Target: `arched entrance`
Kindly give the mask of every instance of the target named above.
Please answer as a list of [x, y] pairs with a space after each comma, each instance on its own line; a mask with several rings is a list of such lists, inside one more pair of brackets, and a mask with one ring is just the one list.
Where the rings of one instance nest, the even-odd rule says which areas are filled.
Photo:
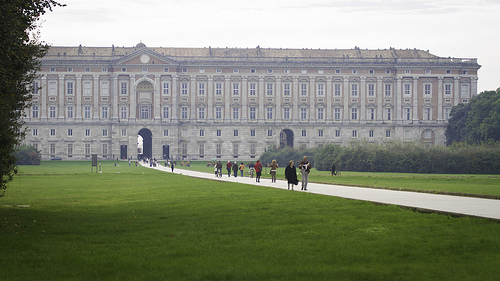
[[293, 133], [294, 132], [289, 129], [285, 129], [280, 132], [280, 149], [287, 147], [293, 148], [293, 141], [294, 137]]
[[[139, 131], [138, 136], [138, 159], [140, 159], [146, 157], [148, 158], [152, 158], [152, 134], [150, 130], [145, 128], [144, 128]], [[142, 152], [141, 150], [142, 147]]]

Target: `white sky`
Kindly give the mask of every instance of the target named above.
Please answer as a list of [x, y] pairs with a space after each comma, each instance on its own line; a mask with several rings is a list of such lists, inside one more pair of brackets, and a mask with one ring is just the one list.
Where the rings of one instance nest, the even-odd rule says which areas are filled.
[[392, 47], [398, 49], [417, 48], [442, 57], [477, 58], [480, 65], [478, 91], [494, 90], [500, 87], [500, 20], [500, 0], [265, 0], [58, 0], [68, 6], [61, 8], [56, 8], [42, 17], [41, 40], [53, 46], [83, 46], [104, 47], [113, 45], [131, 47], [142, 41], [149, 47], [225, 47], [254, 48], [258, 45], [265, 48], [299, 48], [350, 49], [357, 46], [363, 49], [386, 49]]

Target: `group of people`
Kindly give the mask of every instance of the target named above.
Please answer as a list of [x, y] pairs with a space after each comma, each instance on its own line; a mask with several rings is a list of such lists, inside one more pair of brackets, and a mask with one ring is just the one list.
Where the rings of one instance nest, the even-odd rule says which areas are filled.
[[[287, 179], [288, 185], [288, 189], [294, 190], [294, 185], [298, 185], [298, 181], [296, 168], [294, 165], [294, 161], [290, 160], [288, 165], [285, 169], [285, 178]], [[307, 160], [307, 156], [304, 156], [303, 160], [299, 163], [299, 167], [298, 167], [301, 173], [302, 177], [302, 183], [301, 190], [307, 190], [308, 181], [309, 175], [310, 172], [312, 167], [311, 163]]]
[[[242, 162], [239, 164], [236, 162], [232, 163], [230, 160], [226, 164], [226, 169], [229, 178], [231, 176], [231, 172], [233, 172], [233, 176], [236, 177], [238, 176], [238, 171], [240, 171], [240, 177], [243, 177], [245, 169], [248, 165], [250, 178], [253, 178], [254, 172], [256, 173], [256, 182], [260, 182], [261, 173], [263, 169], [259, 159], [255, 164], [251, 162], [246, 165]], [[213, 165], [214, 171], [216, 177], [222, 177], [222, 172], [223, 164], [219, 161]]]

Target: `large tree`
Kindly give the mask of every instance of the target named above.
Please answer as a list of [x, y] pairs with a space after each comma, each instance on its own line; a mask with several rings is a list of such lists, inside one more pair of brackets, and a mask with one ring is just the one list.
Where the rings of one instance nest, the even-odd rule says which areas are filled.
[[21, 142], [24, 135], [22, 118], [24, 110], [30, 107], [32, 84], [40, 65], [38, 59], [44, 56], [47, 50], [48, 46], [39, 41], [37, 34], [39, 17], [49, 10], [51, 11], [53, 7], [62, 5], [52, 0], [10, 0], [1, 2], [0, 9], [0, 173], [1, 177], [0, 184], [0, 197], [4, 195], [7, 184], [17, 172], [14, 151], [15, 147]]
[[451, 144], [455, 142], [482, 143], [480, 142], [500, 141], [500, 88], [495, 91], [486, 91], [471, 99], [470, 104], [460, 104], [452, 109], [446, 132], [447, 144]]

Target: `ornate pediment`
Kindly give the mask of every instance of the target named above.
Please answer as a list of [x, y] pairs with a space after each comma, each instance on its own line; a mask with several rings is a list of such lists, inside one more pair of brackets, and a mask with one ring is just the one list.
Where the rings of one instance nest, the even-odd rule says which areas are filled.
[[121, 58], [117, 61], [117, 65], [136, 65], [145, 66], [158, 65], [177, 66], [178, 64], [177, 62], [163, 55], [159, 54], [148, 48], [144, 47], [132, 53]]

